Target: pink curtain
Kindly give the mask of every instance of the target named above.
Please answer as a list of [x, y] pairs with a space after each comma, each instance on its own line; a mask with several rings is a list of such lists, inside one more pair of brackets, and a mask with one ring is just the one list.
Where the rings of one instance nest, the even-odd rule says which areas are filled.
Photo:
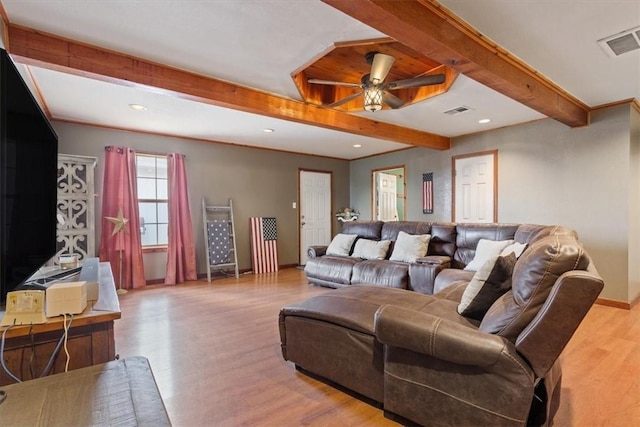
[[165, 277], [165, 284], [174, 284], [197, 279], [195, 256], [195, 250], [188, 192], [188, 188], [184, 156], [178, 153], [170, 153], [168, 157], [168, 182], [169, 186], [168, 203], [169, 215], [167, 265]]
[[[99, 254], [100, 260], [110, 262], [116, 286], [124, 289], [137, 288], [145, 286], [144, 269], [140, 234], [135, 155], [135, 151], [131, 148], [107, 146], [105, 150], [105, 167], [102, 204], [102, 229]], [[107, 218], [117, 218], [122, 211], [122, 217], [127, 220], [123, 230], [113, 235], [118, 224]]]

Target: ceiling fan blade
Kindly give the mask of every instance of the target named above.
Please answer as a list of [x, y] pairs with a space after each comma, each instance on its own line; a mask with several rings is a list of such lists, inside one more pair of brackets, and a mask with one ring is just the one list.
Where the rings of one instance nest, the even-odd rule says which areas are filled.
[[359, 88], [363, 86], [361, 84], [353, 83], [341, 82], [324, 80], [316, 79], [310, 79], [309, 78], [308, 83], [321, 84], [338, 86], [355, 87], [353, 88], [357, 87]]
[[370, 81], [374, 84], [378, 84], [382, 83], [387, 76], [395, 60], [396, 59], [392, 56], [380, 53], [376, 53], [373, 59], [371, 68], [370, 77]]
[[384, 86], [386, 90], [391, 90], [416, 87], [434, 85], [444, 83], [445, 79], [445, 74], [436, 74], [434, 75], [430, 75], [424, 76], [392, 82]]
[[331, 104], [326, 105], [326, 107], [331, 108], [333, 108], [344, 104], [349, 102], [350, 101], [359, 97], [360, 96], [362, 96], [363, 92], [359, 92], [348, 96]]
[[403, 100], [398, 97], [397, 96], [385, 91], [382, 98], [383, 102], [393, 109], [396, 109], [402, 107], [405, 103]]

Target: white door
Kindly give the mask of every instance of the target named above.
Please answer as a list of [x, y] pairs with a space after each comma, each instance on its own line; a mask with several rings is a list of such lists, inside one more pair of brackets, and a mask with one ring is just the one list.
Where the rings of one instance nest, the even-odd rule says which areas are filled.
[[305, 265], [307, 260], [307, 248], [310, 246], [321, 245], [329, 245], [331, 238], [331, 226], [332, 222], [331, 207], [331, 174], [319, 172], [300, 171], [299, 181], [300, 195], [299, 224], [300, 222], [300, 265]]
[[453, 221], [460, 222], [491, 223], [496, 221], [495, 210], [495, 171], [494, 166], [496, 153], [473, 156], [467, 156], [454, 159], [455, 199], [455, 209]]
[[379, 172], [377, 175], [378, 203], [377, 212], [377, 219], [384, 221], [398, 221], [397, 202], [397, 176], [395, 175]]

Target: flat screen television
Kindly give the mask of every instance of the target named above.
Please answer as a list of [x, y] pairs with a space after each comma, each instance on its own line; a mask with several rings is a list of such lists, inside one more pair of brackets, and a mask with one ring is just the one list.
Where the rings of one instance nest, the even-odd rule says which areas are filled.
[[4, 304], [7, 292], [22, 284], [52, 258], [56, 252], [57, 165], [58, 139], [47, 118], [22, 78], [13, 62], [5, 50], [0, 49], [0, 255], [0, 304]]

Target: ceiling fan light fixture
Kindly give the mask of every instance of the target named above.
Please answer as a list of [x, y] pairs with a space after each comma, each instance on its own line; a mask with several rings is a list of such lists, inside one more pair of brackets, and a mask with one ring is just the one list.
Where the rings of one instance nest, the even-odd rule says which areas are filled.
[[365, 88], [364, 91], [364, 110], [371, 112], [375, 112], [381, 110], [382, 108], [383, 91], [381, 85], [372, 85]]

